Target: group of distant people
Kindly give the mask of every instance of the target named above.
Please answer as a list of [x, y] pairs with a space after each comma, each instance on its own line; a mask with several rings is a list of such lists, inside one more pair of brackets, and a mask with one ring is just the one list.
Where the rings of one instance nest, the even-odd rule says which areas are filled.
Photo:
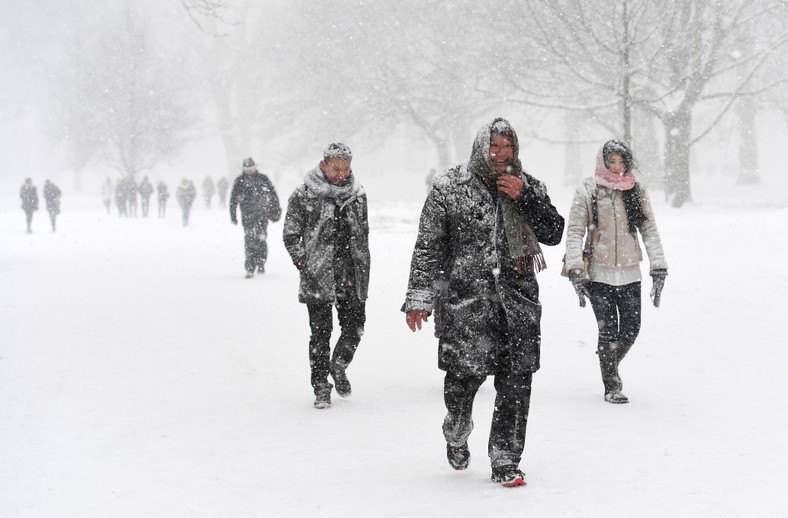
[[[109, 176], [102, 185], [102, 197], [107, 213], [109, 213], [114, 199], [120, 217], [137, 217], [137, 196], [139, 195], [142, 217], [148, 217], [150, 202], [154, 189], [153, 185], [145, 175], [138, 185], [132, 176], [128, 176], [118, 180], [114, 186]], [[197, 190], [192, 180], [185, 178], [178, 184], [175, 195], [181, 210], [183, 226], [188, 226], [191, 209], [194, 202], [197, 197]], [[206, 176], [202, 184], [206, 208], [210, 208], [212, 198], [218, 193], [219, 201], [222, 207], [226, 206], [226, 198], [229, 185], [227, 178], [223, 177], [215, 184], [210, 176]], [[162, 218], [166, 216], [167, 202], [170, 196], [169, 188], [162, 180], [156, 184], [155, 190], [158, 203], [158, 217]]]
[[[39, 209], [39, 198], [36, 186], [33, 184], [32, 179], [27, 177], [20, 189], [21, 206], [25, 214], [27, 227], [26, 232], [32, 234], [32, 229], [33, 213]], [[47, 179], [43, 189], [43, 194], [53, 233], [56, 231], [56, 219], [60, 212], [61, 202], [61, 191], [54, 183]]]
[[[558, 246], [565, 230], [565, 221], [551, 202], [544, 184], [525, 171], [520, 160], [518, 136], [507, 120], [498, 117], [478, 130], [469, 161], [431, 176], [415, 245], [403, 310], [407, 327], [416, 332], [433, 316], [438, 344], [438, 367], [445, 372], [444, 397], [447, 413], [443, 425], [448, 463], [456, 470], [467, 469], [470, 459], [468, 440], [473, 428], [472, 409], [477, 391], [488, 376], [494, 376], [496, 395], [488, 447], [493, 480], [508, 488], [526, 485], [525, 476], [519, 466], [525, 443], [533, 373], [540, 369], [541, 309], [536, 274], [547, 267], [541, 245]], [[370, 269], [369, 232], [366, 194], [351, 170], [352, 152], [344, 143], [329, 144], [318, 166], [309, 171], [289, 198], [283, 230], [284, 245], [300, 275], [298, 300], [306, 304], [310, 325], [309, 356], [315, 409], [330, 408], [332, 389], [345, 398], [352, 393], [347, 371], [363, 335]], [[597, 350], [606, 403], [621, 404], [630, 401], [623, 394], [619, 366], [641, 330], [641, 237], [649, 260], [653, 304], [658, 307], [668, 268], [646, 189], [635, 179], [635, 159], [626, 143], [611, 139], [600, 148], [594, 173], [577, 190], [569, 213], [564, 270], [583, 307], [589, 299], [599, 328]], [[247, 158], [241, 175], [234, 183], [230, 206], [232, 223], [236, 223], [236, 199], [240, 205], [245, 233], [247, 279], [264, 270], [266, 223], [280, 218], [278, 198], [270, 182]], [[332, 353], [330, 345], [334, 306], [341, 331]]]

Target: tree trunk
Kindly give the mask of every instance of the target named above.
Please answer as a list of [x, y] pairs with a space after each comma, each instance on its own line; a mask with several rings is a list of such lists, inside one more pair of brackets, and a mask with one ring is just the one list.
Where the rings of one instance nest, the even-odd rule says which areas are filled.
[[567, 111], [564, 116], [565, 152], [564, 185], [569, 186], [574, 186], [579, 185], [582, 177], [581, 156], [581, 149], [578, 143], [580, 135], [580, 128], [579, 113], [572, 111]]
[[739, 185], [754, 185], [759, 184], [760, 180], [759, 174], [758, 153], [756, 125], [757, 107], [753, 98], [748, 95], [739, 99], [737, 103], [737, 112], [740, 124], [739, 127], [740, 132], [739, 153], [739, 175], [736, 183]]
[[650, 113], [643, 111], [635, 111], [633, 119], [633, 139], [632, 148], [638, 164], [638, 180], [649, 186], [662, 186], [664, 178], [663, 163], [657, 133], [658, 128], [655, 123], [655, 117]]
[[685, 108], [662, 117], [665, 131], [665, 148], [664, 153], [665, 175], [665, 191], [666, 199], [672, 207], [680, 208], [686, 202], [691, 200], [689, 163], [690, 149], [691, 113]]

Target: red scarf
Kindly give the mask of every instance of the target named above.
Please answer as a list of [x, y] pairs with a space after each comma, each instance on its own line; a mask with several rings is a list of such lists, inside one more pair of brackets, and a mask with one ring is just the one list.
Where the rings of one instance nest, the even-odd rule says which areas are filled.
[[619, 174], [612, 171], [605, 165], [602, 151], [600, 150], [597, 156], [595, 173], [595, 177], [597, 185], [606, 187], [617, 190], [630, 190], [635, 186], [636, 179], [632, 171], [628, 170], [623, 174]]

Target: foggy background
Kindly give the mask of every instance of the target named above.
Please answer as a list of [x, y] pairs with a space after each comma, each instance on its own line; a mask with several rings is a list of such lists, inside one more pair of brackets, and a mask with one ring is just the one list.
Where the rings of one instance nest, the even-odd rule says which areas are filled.
[[62, 187], [66, 200], [73, 191], [97, 195], [103, 179], [132, 175], [167, 182], [171, 188], [185, 176], [199, 184], [206, 175], [236, 177], [243, 157], [252, 155], [282, 193], [288, 194], [330, 141], [346, 141], [355, 151], [354, 167], [373, 198], [423, 197], [426, 173], [466, 159], [477, 127], [495, 115], [509, 118], [521, 137], [523, 165], [550, 185], [575, 185], [592, 171], [596, 149], [608, 138], [629, 139], [640, 163], [640, 180], [663, 193], [675, 208], [693, 200], [692, 184], [699, 178], [745, 186], [781, 179], [787, 159], [786, 2], [765, 0], [603, 1], [482, 0], [441, 2], [190, 0], [93, 2], [85, 0], [0, 2], [0, 182], [3, 204], [18, 202], [18, 188], [27, 175], [40, 187], [47, 177]]

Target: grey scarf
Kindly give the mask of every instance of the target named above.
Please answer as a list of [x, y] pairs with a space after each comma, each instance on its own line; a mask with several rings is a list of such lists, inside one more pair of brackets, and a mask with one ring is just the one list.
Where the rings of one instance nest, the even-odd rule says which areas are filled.
[[355, 178], [351, 173], [344, 185], [336, 186], [327, 181], [319, 166], [309, 171], [306, 175], [304, 181], [306, 186], [320, 197], [330, 199], [342, 208], [359, 194], [360, 190], [359, 185], [355, 182]]

